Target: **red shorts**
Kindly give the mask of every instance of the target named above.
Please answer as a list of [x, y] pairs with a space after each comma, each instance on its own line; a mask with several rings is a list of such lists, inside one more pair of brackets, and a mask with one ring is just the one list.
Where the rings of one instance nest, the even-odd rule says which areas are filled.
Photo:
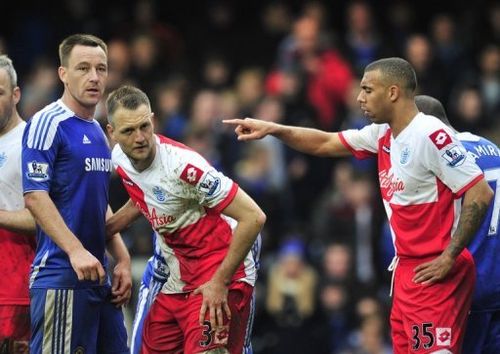
[[29, 306], [23, 305], [0, 305], [0, 353], [12, 353], [14, 354], [29, 353], [30, 327], [30, 310]]
[[[202, 295], [192, 295], [192, 293], [180, 294], [158, 294], [145, 320], [143, 328], [143, 341], [141, 353], [180, 353], [191, 354], [203, 352], [218, 347], [226, 347], [231, 354], [242, 354], [250, 310], [253, 287], [243, 282], [238, 282], [228, 291], [228, 302], [231, 312], [231, 321], [224, 315], [224, 326], [221, 330], [213, 331], [208, 320], [203, 325], [199, 325], [199, 315], [202, 303]], [[206, 319], [210, 317], [207, 312]]]
[[448, 275], [443, 281], [430, 285], [415, 284], [412, 280], [414, 273], [414, 268], [418, 265], [432, 260], [401, 259], [396, 269], [394, 288], [394, 299], [390, 319], [394, 354], [421, 353], [432, 353], [446, 348], [454, 354], [460, 354], [468, 313], [470, 308], [476, 275], [473, 259], [468, 251], [464, 250], [457, 258], [453, 267]]

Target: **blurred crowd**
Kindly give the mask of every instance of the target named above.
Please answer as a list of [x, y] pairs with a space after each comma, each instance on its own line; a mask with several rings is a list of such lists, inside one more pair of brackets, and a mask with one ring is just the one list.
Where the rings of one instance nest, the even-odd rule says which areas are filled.
[[[11, 55], [19, 74], [22, 97], [18, 110], [25, 119], [60, 95], [63, 90], [57, 76], [57, 43], [69, 33], [88, 32], [102, 37], [108, 43], [109, 69], [108, 92], [125, 83], [137, 85], [152, 97], [156, 132], [183, 142], [200, 153], [215, 166], [234, 179], [256, 200], [269, 217], [263, 233], [262, 259], [257, 288], [257, 308], [253, 339], [255, 353], [391, 354], [388, 332], [390, 274], [386, 270], [393, 256], [392, 241], [379, 196], [374, 160], [313, 158], [293, 151], [271, 137], [252, 143], [238, 143], [233, 132], [222, 124], [221, 119], [248, 116], [282, 123], [331, 130], [359, 128], [369, 123], [360, 111], [356, 99], [364, 66], [380, 57], [399, 56], [406, 58], [416, 69], [420, 93], [434, 96], [443, 102], [453, 125], [458, 131], [471, 131], [500, 143], [500, 2], [459, 2], [447, 8], [401, 0], [371, 1], [280, 1], [234, 2], [221, 0], [172, 2], [146, 0], [111, 2], [64, 0], [53, 10], [40, 3], [28, 8], [6, 3], [10, 19], [0, 25], [0, 52]], [[136, 282], [152, 249], [149, 224], [142, 219], [123, 233], [135, 262]], [[116, 210], [128, 198], [116, 176], [111, 185], [111, 205]], [[106, 124], [105, 109], [101, 103], [97, 116], [102, 125]]]

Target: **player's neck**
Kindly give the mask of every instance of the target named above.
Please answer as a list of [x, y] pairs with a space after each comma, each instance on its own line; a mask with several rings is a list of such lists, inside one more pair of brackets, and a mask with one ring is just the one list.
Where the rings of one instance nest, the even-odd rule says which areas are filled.
[[82, 119], [88, 120], [92, 120], [94, 117], [96, 106], [84, 106], [79, 102], [70, 94], [68, 90], [65, 90], [61, 99], [64, 104], [77, 116]]
[[393, 137], [396, 138], [411, 122], [419, 112], [415, 104], [406, 104], [401, 107], [401, 109], [394, 111], [394, 118], [392, 119], [390, 124]]
[[0, 137], [1, 137], [5, 135], [17, 126], [22, 120], [17, 111], [15, 110], [14, 110], [12, 115], [9, 119], [7, 123], [4, 128], [0, 129]]

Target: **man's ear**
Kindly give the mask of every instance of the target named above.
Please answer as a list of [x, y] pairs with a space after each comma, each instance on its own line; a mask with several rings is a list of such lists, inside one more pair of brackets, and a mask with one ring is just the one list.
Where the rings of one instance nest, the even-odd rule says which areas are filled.
[[389, 99], [393, 102], [395, 102], [399, 97], [401, 92], [400, 91], [400, 87], [396, 85], [391, 85], [389, 88]]
[[13, 97], [14, 103], [16, 106], [19, 102], [21, 98], [21, 91], [19, 87], [17, 86], [13, 88]]
[[66, 82], [67, 70], [65, 67], [61, 66], [58, 69], [58, 75], [60, 80], [66, 85], [67, 81]]
[[115, 141], [114, 136], [114, 129], [112, 125], [108, 123], [106, 126], [106, 129], [109, 137], [114, 141]]

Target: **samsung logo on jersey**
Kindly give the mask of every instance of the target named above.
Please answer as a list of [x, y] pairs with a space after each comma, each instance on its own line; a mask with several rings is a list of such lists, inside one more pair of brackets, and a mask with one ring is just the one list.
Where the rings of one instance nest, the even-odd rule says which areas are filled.
[[110, 159], [102, 158], [85, 158], [85, 171], [89, 172], [91, 171], [110, 172], [112, 168], [111, 161]]

